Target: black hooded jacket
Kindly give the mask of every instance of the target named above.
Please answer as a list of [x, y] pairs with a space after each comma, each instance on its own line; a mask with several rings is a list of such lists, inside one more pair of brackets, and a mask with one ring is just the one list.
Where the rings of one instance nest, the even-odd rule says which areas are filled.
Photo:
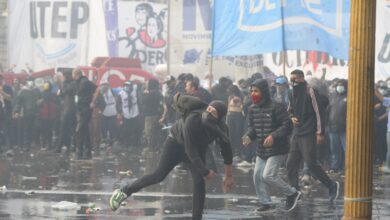
[[76, 87], [75, 81], [74, 81], [70, 79], [66, 79], [63, 83], [62, 85], [61, 94], [60, 92], [62, 99], [63, 97], [62, 114], [66, 115], [71, 114], [75, 114], [76, 112], [75, 96], [76, 92], [75, 93]]
[[77, 109], [80, 111], [85, 110], [89, 110], [91, 101], [92, 101], [93, 95], [97, 87], [94, 83], [89, 80], [84, 76], [81, 76], [80, 78], [75, 81], [76, 95], [78, 96]]
[[[202, 115], [205, 111], [207, 104], [203, 103], [199, 98], [190, 96], [180, 95], [176, 95], [174, 98], [174, 108], [184, 116], [177, 121], [171, 128], [169, 136], [175, 140], [184, 147], [185, 152], [190, 160], [198, 169], [200, 173], [204, 176], [208, 175], [209, 170], [205, 165], [205, 156], [208, 145], [216, 140], [220, 146], [225, 165], [226, 164], [232, 164], [232, 151], [228, 136], [228, 132], [226, 124], [222, 120], [211, 125], [206, 123]], [[220, 133], [216, 130], [222, 131]]]
[[[260, 79], [254, 82], [251, 86], [260, 89], [262, 96], [262, 100], [257, 104], [253, 104], [249, 107], [248, 114], [248, 130], [246, 134], [252, 140], [257, 139], [259, 140], [259, 144], [257, 148], [257, 154], [260, 158], [265, 159], [274, 156], [288, 153], [288, 135], [290, 134], [292, 125], [287, 111], [285, 105], [273, 101], [270, 96], [268, 84], [266, 80]], [[271, 147], [264, 147], [264, 140], [270, 135], [272, 135], [274, 142]]]

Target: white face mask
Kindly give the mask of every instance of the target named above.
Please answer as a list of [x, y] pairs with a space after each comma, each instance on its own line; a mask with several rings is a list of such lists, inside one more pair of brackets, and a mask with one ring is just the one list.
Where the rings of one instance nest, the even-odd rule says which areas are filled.
[[345, 92], [345, 87], [343, 86], [337, 86], [336, 89], [337, 93], [341, 94]]
[[33, 81], [27, 81], [27, 87], [31, 89], [32, 87], [33, 89], [34, 83]]

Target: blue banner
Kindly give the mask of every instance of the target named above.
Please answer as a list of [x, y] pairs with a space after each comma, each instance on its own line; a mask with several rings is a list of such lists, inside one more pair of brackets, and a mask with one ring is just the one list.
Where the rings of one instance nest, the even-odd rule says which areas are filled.
[[212, 52], [213, 56], [233, 56], [252, 55], [273, 52], [288, 50], [312, 50], [326, 52], [334, 57], [347, 60], [349, 51], [349, 34], [350, 0], [235, 0], [214, 0], [213, 37]]
[[103, 5], [105, 17], [106, 30], [108, 45], [109, 56], [112, 57], [118, 56], [118, 15], [117, 0], [103, 0]]

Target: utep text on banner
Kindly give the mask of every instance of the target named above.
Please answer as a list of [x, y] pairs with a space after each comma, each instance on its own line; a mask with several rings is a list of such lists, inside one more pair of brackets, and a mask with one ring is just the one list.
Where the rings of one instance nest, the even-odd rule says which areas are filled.
[[79, 0], [40, 0], [20, 1], [8, 0], [9, 13], [9, 25], [8, 38], [9, 52], [9, 62], [16, 65], [19, 71], [28, 63], [33, 70], [40, 70], [48, 68], [65, 66], [68, 67], [75, 67], [79, 65], [87, 65], [95, 56], [107, 56], [107, 49], [104, 32], [105, 31], [102, 1]]
[[334, 57], [342, 59], [348, 59], [349, 37], [350, 0], [318, 0], [314, 1], [304, 0], [214, 0], [213, 43], [213, 56], [221, 55], [226, 56], [249, 55], [259, 54], [287, 50], [312, 50], [326, 52]]

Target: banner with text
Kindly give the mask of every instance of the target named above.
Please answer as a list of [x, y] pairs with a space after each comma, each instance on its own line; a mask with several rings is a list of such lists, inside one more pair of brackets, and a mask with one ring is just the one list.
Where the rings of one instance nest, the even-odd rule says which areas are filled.
[[[99, 34], [104, 33], [104, 25], [99, 24], [99, 17], [102, 17], [103, 11], [98, 1], [80, 0], [76, 1], [68, 0], [45, 0], [13, 1], [9, 0], [9, 31], [8, 35], [9, 51], [9, 60], [11, 65], [16, 64], [17, 70], [26, 69], [25, 65], [29, 65], [33, 70], [39, 70], [52, 67], [63, 66], [74, 67], [78, 65], [87, 65], [93, 57], [107, 54], [106, 50], [105, 43], [100, 43], [98, 48], [90, 49], [90, 47], [100, 41]], [[90, 28], [91, 17], [94, 19], [94, 24], [98, 27]], [[95, 34], [92, 40], [90, 32]], [[95, 14], [97, 10], [101, 14]]]
[[212, 52], [214, 56], [222, 55], [226, 56], [243, 55], [250, 55], [281, 51], [286, 50], [307, 50], [324, 51], [335, 57], [343, 59], [348, 59], [349, 47], [349, 20], [350, 0], [305, 1], [299, 0], [284, 1], [266, 0], [214, 0], [213, 40], [213, 50]]
[[376, 17], [376, 60], [375, 67], [376, 79], [382, 79], [384, 80], [390, 77], [390, 20], [388, 19], [390, 16], [390, 0], [378, 0], [376, 10], [377, 10]]
[[[169, 70], [171, 74], [176, 76], [182, 73], [192, 73], [200, 77], [201, 81], [207, 75], [210, 70], [211, 34], [211, 29], [212, 5], [210, 0], [184, 0], [180, 1], [170, 1], [169, 9], [171, 17], [169, 23], [170, 27], [169, 34]], [[221, 76], [229, 76], [232, 78], [238, 78], [245, 77], [255, 72], [259, 72], [263, 65], [262, 55], [248, 56], [237, 57], [233, 56], [213, 57], [213, 75], [216, 80]]]

